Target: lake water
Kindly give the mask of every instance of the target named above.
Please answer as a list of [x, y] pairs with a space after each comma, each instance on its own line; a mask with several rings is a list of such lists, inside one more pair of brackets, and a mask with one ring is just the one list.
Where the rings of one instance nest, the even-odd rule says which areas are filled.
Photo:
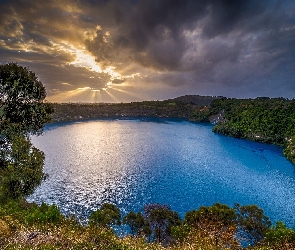
[[273, 222], [281, 220], [289, 226], [295, 228], [295, 166], [285, 159], [280, 147], [231, 138], [215, 134], [211, 131], [212, 126], [177, 120], [145, 119], [117, 120], [95, 120], [79, 123], [53, 124], [46, 127], [44, 135], [32, 138], [33, 144], [38, 148], [45, 152], [46, 157], [44, 170], [49, 176], [29, 199], [38, 203], [45, 202], [49, 204], [56, 203], [64, 214], [74, 214], [83, 221], [88, 217], [91, 212], [99, 208], [101, 204], [106, 202], [116, 204], [124, 214], [130, 211], [140, 211], [145, 204], [150, 203], [168, 204], [182, 216], [189, 210], [198, 209], [201, 205], [209, 206], [217, 202], [224, 203], [233, 206], [235, 202], [244, 205], [255, 204], [264, 209], [265, 213]]

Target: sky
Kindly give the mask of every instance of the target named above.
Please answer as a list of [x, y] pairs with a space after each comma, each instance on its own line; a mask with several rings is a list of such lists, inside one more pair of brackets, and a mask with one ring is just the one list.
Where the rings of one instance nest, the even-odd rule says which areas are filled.
[[106, 0], [48, 0], [44, 1], [20, 0], [0, 0], [0, 63], [16, 62], [21, 65], [26, 66], [36, 73], [46, 88], [48, 101], [55, 102], [125, 102], [149, 100], [162, 100], [185, 95], [207, 95], [243, 98], [254, 98], [260, 96], [295, 98], [295, 0]]

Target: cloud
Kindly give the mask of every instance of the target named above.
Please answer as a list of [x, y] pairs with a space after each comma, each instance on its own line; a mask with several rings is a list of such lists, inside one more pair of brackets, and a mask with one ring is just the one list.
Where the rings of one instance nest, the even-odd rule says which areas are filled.
[[[287, 6], [280, 4], [281, 1], [201, 1], [188, 1], [141, 1], [136, 3], [129, 1], [124, 7], [117, 1], [107, 9], [117, 25], [115, 30], [106, 39], [103, 30], [99, 30], [95, 38], [87, 43], [88, 50], [97, 56], [98, 61], [108, 60], [114, 63], [124, 60], [133, 60], [145, 67], [150, 67], [162, 70], [188, 70], [201, 58], [204, 62], [209, 61], [213, 64], [218, 63], [223, 60], [241, 60], [244, 56], [245, 46], [249, 48], [248, 52], [256, 53], [252, 50], [270, 50], [264, 45], [270, 43], [271, 47], [278, 48], [282, 45], [276, 39], [270, 41], [268, 37], [270, 32], [276, 33], [287, 27], [292, 28], [292, 24], [287, 21], [292, 18], [291, 13], [286, 15]], [[201, 55], [189, 64], [186, 55], [188, 51], [197, 51], [204, 48], [206, 52], [200, 51]], [[285, 36], [290, 37], [294, 29], [285, 32]], [[288, 44], [287, 50], [294, 49], [292, 44]], [[129, 6], [129, 10], [127, 11], [125, 6]], [[186, 36], [189, 32], [192, 36]]]
[[111, 81], [113, 82], [111, 83], [116, 84], [121, 84], [125, 82], [125, 79], [115, 79]]
[[132, 0], [121, 1], [117, 0], [71, 0], [59, 1], [49, 0], [45, 2], [22, 0], [0, 1], [0, 56], [2, 62], [17, 61], [26, 65], [37, 71], [49, 90], [70, 91], [74, 89], [87, 87], [97, 89], [114, 84], [118, 87], [131, 86], [138, 92], [150, 87], [159, 88], [164, 98], [170, 98], [169, 93], [184, 92], [202, 94], [229, 95], [243, 97], [259, 95], [269, 95], [274, 96], [278, 94], [288, 97], [295, 96], [294, 70], [295, 66], [295, 4], [293, 0], [264, 0], [260, 1], [250, 0], [235, 1], [231, 0], [197, 0], [148, 0], [144, 1]]

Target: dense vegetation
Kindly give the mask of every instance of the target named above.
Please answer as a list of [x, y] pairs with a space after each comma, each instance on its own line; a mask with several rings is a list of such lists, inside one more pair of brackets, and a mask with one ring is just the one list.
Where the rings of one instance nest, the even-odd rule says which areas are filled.
[[36, 74], [25, 67], [20, 66], [15, 63], [11, 63], [4, 65], [0, 65], [0, 159], [0, 198], [11, 197], [16, 198], [23, 197], [32, 193], [36, 187], [40, 184], [44, 177], [43, 168], [44, 154], [30, 143], [30, 134], [40, 134], [44, 125], [50, 121], [50, 113], [53, 111], [50, 105], [44, 102], [46, 95], [45, 89], [41, 82], [37, 78]]
[[101, 118], [112, 117], [110, 118], [125, 117], [147, 117], [170, 118], [182, 118], [189, 119], [190, 115], [191, 114], [201, 109], [206, 105], [208, 105], [215, 99], [221, 97], [201, 96], [185, 96], [163, 101], [149, 101], [125, 103], [64, 103], [60, 104], [54, 103], [53, 106], [55, 111], [52, 116], [53, 122], [72, 121], [80, 120], [84, 119]]
[[225, 99], [215, 100], [211, 103], [210, 110], [210, 114], [219, 113], [213, 131], [219, 133], [239, 138], [243, 138], [261, 142], [269, 143], [279, 145], [284, 147], [284, 153], [288, 159], [295, 163], [295, 100], [290, 100], [279, 98], [235, 99]]
[[[142, 212], [130, 212], [122, 217], [120, 210], [112, 204], [103, 204], [101, 208], [91, 214], [87, 225], [82, 226], [74, 216], [64, 217], [56, 206], [43, 204], [38, 206], [21, 199], [17, 200], [13, 199], [0, 204], [0, 249], [7, 249], [119, 249], [168, 249], [172, 250], [193, 249], [215, 250], [220, 249], [241, 249], [246, 247], [250, 249], [295, 249], [295, 231], [287, 227], [280, 221], [274, 227], [261, 209], [254, 205], [242, 206], [236, 204], [234, 208], [219, 203], [206, 207], [201, 207], [197, 210], [187, 212], [182, 220], [176, 212], [171, 210], [169, 206], [158, 204], [149, 204], [144, 207]], [[118, 230], [119, 225], [128, 225], [130, 234], [123, 237], [117, 236], [111, 226], [115, 226]]]

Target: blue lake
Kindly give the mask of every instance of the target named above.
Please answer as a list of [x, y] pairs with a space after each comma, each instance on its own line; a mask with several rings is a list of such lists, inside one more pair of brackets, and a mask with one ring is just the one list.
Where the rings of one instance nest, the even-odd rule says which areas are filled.
[[91, 212], [99, 208], [101, 204], [106, 202], [116, 204], [124, 214], [130, 211], [140, 211], [146, 203], [160, 203], [170, 205], [172, 209], [178, 211], [182, 217], [189, 210], [197, 209], [203, 205], [208, 206], [218, 202], [233, 206], [235, 202], [244, 205], [255, 204], [264, 209], [265, 213], [273, 222], [281, 220], [289, 226], [295, 228], [295, 166], [285, 159], [280, 147], [231, 138], [215, 134], [211, 131], [212, 125], [197, 124], [179, 120], [144, 119], [110, 120], [95, 120], [78, 123], [53, 124], [46, 127], [44, 135], [32, 138], [33, 144], [44, 152], [46, 156], [44, 171], [50, 175], [29, 199], [38, 203], [45, 202], [49, 204], [56, 203], [64, 214], [74, 214], [83, 221], [88, 217]]

